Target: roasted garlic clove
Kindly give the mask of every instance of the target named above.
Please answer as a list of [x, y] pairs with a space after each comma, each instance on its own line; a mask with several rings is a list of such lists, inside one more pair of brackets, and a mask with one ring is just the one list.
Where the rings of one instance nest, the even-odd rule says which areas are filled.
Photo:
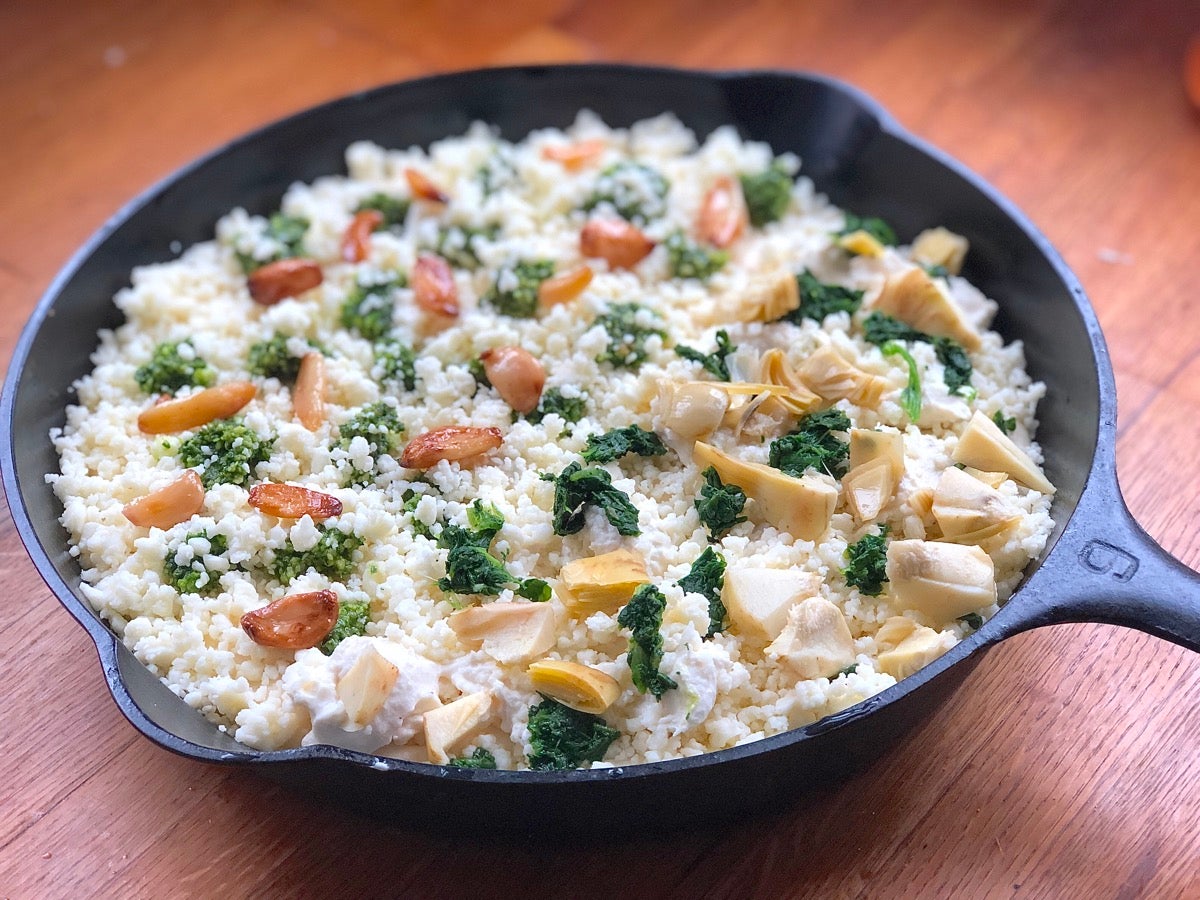
[[961, 437], [952, 455], [954, 462], [984, 470], [1004, 472], [1020, 483], [1045, 494], [1052, 494], [1056, 490], [1025, 451], [1020, 448], [987, 416], [976, 410]]
[[937, 227], [923, 231], [914, 239], [911, 250], [913, 259], [922, 264], [932, 266], [941, 266], [954, 275], [959, 275], [970, 245], [966, 238], [943, 227]]
[[739, 632], [766, 640], [773, 640], [779, 637], [787, 622], [789, 609], [803, 599], [815, 596], [819, 590], [820, 580], [814, 574], [802, 571], [748, 567], [734, 567], [726, 571], [721, 597], [733, 625]]
[[177, 433], [199, 427], [217, 419], [227, 418], [238, 412], [256, 396], [257, 388], [252, 382], [235, 381], [198, 391], [186, 397], [170, 399], [156, 404], [140, 413], [137, 422], [140, 431], [149, 434], [162, 434]]
[[931, 335], [951, 337], [960, 343], [968, 350], [977, 350], [980, 346], [980, 338], [949, 294], [921, 268], [915, 267], [903, 273], [889, 277], [872, 305], [874, 309], [894, 317], [916, 329]]
[[205, 498], [205, 490], [200, 477], [195, 470], [189, 469], [183, 472], [180, 477], [163, 487], [125, 505], [122, 511], [126, 519], [137, 527], [156, 527], [165, 530], [180, 522], [186, 521], [202, 509]]
[[576, 613], [587, 614], [601, 610], [610, 612], [627, 603], [638, 586], [647, 582], [649, 578], [644, 561], [640, 554], [628, 549], [620, 549], [612, 552], [570, 562], [561, 569], [559, 577], [560, 597], [567, 608]]
[[582, 264], [572, 269], [542, 281], [538, 288], [538, 299], [541, 306], [548, 307], [575, 300], [589, 286], [594, 276], [593, 270], [587, 264]]
[[504, 442], [500, 428], [486, 427], [454, 426], [450, 425], [423, 432], [412, 439], [401, 454], [400, 463], [406, 468], [427, 469], [444, 460], [449, 461], [470, 460], [498, 447]]
[[382, 709], [399, 676], [399, 669], [371, 646], [366, 646], [352, 665], [337, 681], [336, 693], [345, 708], [348, 719], [356, 726], [364, 726], [374, 719]]
[[316, 350], [305, 354], [302, 360], [293, 390], [293, 409], [298, 420], [308, 431], [317, 431], [326, 420], [325, 400], [327, 379], [324, 355]]
[[539, 405], [546, 379], [546, 372], [541, 362], [529, 351], [519, 346], [505, 346], [487, 349], [479, 356], [488, 380], [506, 402], [519, 413], [528, 414]]
[[584, 226], [580, 235], [580, 252], [585, 257], [605, 259], [613, 269], [630, 269], [652, 252], [657, 243], [634, 225], [621, 219], [600, 219], [590, 219]]
[[991, 558], [980, 547], [918, 540], [899, 540], [888, 543], [886, 571], [897, 608], [918, 610], [937, 623], [946, 622], [995, 603], [997, 598], [994, 568]]
[[953, 466], [943, 472], [935, 489], [931, 508], [945, 538], [957, 541], [968, 534], [980, 539], [994, 535], [1020, 518], [1020, 513], [994, 489]]
[[531, 664], [528, 668], [534, 690], [552, 698], [575, 710], [597, 715], [606, 711], [620, 695], [620, 687], [617, 681], [600, 670], [570, 661], [547, 659]]
[[243, 630], [253, 641], [261, 646], [284, 649], [305, 649], [315, 647], [325, 639], [335, 626], [339, 611], [339, 599], [333, 591], [328, 589], [287, 595], [257, 609], [249, 611], [241, 617], [240, 624]]
[[450, 616], [448, 624], [463, 641], [480, 647], [487, 655], [504, 664], [523, 662], [544, 653], [554, 645], [556, 638], [556, 617], [553, 607], [546, 603], [524, 602], [499, 603], [495, 602], [458, 611]]
[[914, 626], [910, 632], [892, 648], [879, 654], [876, 661], [877, 670], [891, 675], [898, 680], [908, 677], [943, 654], [946, 650], [937, 631], [924, 626]]
[[493, 704], [493, 695], [488, 690], [462, 696], [449, 703], [425, 712], [423, 716], [426, 746], [430, 763], [445, 765], [450, 761], [450, 754], [465, 741], [479, 732], [489, 719]]
[[825, 345], [810, 354], [804, 361], [799, 370], [799, 375], [809, 389], [827, 401], [846, 399], [857, 405], [874, 409], [890, 385], [886, 379], [866, 372], [856, 366], [832, 345]]
[[809, 597], [790, 607], [785, 627], [773, 643], [766, 648], [766, 654], [777, 659], [801, 679], [831, 678], [855, 662], [853, 639], [843, 614], [839, 608], [829, 601], [819, 597]]
[[681, 437], [693, 440], [708, 436], [717, 429], [730, 405], [730, 397], [715, 384], [703, 382], [674, 382], [665, 379], [659, 382], [659, 394], [663, 424]]
[[742, 462], [703, 442], [697, 442], [693, 448], [694, 459], [700, 470], [713, 466], [724, 482], [738, 485], [754, 500], [757, 513], [763, 520], [801, 540], [816, 541], [825, 533], [836, 506], [839, 492], [835, 481], [825, 476], [811, 475], [795, 478], [767, 465]]

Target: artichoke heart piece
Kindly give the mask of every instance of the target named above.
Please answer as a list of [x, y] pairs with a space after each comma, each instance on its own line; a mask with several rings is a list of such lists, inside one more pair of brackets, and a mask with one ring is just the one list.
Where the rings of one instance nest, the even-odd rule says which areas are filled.
[[933, 493], [932, 512], [946, 540], [959, 541], [969, 535], [974, 541], [993, 536], [1019, 520], [1020, 514], [998, 491], [956, 467], [950, 467], [943, 472]]
[[917, 610], [936, 622], [944, 623], [995, 603], [997, 597], [994, 568], [991, 558], [980, 547], [918, 540], [898, 540], [888, 543], [886, 571], [896, 603], [900, 608]]
[[891, 616], [883, 623], [874, 635], [876, 650], [881, 653], [885, 651], [893, 649], [919, 627], [913, 620], [904, 616]]
[[823, 405], [821, 398], [802, 386], [798, 390], [791, 387], [767, 383], [741, 382], [722, 383], [719, 387], [729, 398], [729, 405], [722, 424], [739, 429], [753, 411], [760, 410], [769, 415], [773, 412], [770, 405], [777, 404], [785, 415], [802, 416], [814, 411]]
[[922, 269], [914, 267], [901, 274], [889, 276], [871, 308], [892, 316], [915, 329], [934, 336], [954, 338], [968, 350], [978, 350], [981, 344], [980, 336], [964, 317], [961, 310], [947, 292]]
[[813, 597], [819, 592], [820, 579], [810, 572], [750, 567], [738, 567], [726, 570], [721, 599], [735, 628], [741, 633], [770, 641], [778, 638], [786, 626], [790, 609], [803, 599]]
[[837, 349], [827, 344], [810, 354], [800, 367], [799, 375], [809, 389], [827, 401], [846, 399], [857, 405], [868, 408], [875, 408], [890, 385], [886, 379], [869, 373], [857, 367]]
[[725, 483], [737, 484], [754, 500], [757, 514], [769, 524], [801, 540], [816, 541], [824, 534], [828, 527], [838, 500], [839, 490], [835, 481], [827, 476], [813, 474], [795, 478], [769, 466], [740, 461], [703, 442], [696, 442], [693, 451], [695, 462], [702, 471], [712, 465]]
[[892, 466], [888, 460], [881, 457], [854, 468], [847, 472], [842, 481], [842, 487], [848, 508], [858, 522], [865, 522], [877, 519], [883, 508], [893, 498], [897, 485], [896, 475]]
[[868, 232], [860, 229], [841, 236], [837, 241], [838, 246], [854, 254], [870, 258], [880, 258], [887, 248], [876, 238]]
[[705, 382], [675, 382], [663, 379], [659, 384], [658, 389], [663, 424], [681, 437], [691, 440], [707, 437], [721, 425], [724, 416], [730, 405], [730, 398], [717, 384]]
[[786, 625], [776, 640], [766, 648], [766, 654], [776, 659], [801, 679], [831, 678], [854, 662], [855, 658], [853, 639], [843, 614], [839, 608], [829, 601], [819, 597], [811, 597], [791, 606], [788, 612]]
[[1006, 473], [1021, 484], [1045, 494], [1052, 494], [1056, 490], [1029, 455], [1019, 447], [987, 416], [976, 410], [961, 437], [952, 455], [954, 462], [986, 471]]
[[356, 726], [364, 726], [376, 717], [383, 707], [399, 676], [399, 669], [373, 647], [367, 646], [346, 672], [337, 680], [335, 692], [345, 708], [348, 719]]
[[642, 555], [628, 549], [620, 549], [605, 554], [572, 561], [561, 568], [559, 578], [560, 596], [567, 608], [576, 613], [587, 614], [598, 611], [612, 612], [629, 601], [638, 586], [650, 580]]
[[823, 405], [822, 398], [809, 389], [796, 371], [792, 367], [781, 349], [773, 348], [764, 354], [760, 362], [760, 378], [762, 383], [786, 388], [788, 392], [786, 396], [772, 395], [790, 412], [795, 415], [804, 415], [814, 411]]
[[940, 633], [926, 626], [915, 626], [910, 633], [897, 643], [893, 648], [880, 653], [877, 658], [876, 665], [879, 670], [891, 675], [898, 680], [908, 677], [943, 654], [946, 649], [942, 642]]
[[578, 711], [597, 715], [606, 711], [616, 700], [620, 694], [620, 684], [609, 675], [597, 669], [570, 661], [547, 659], [530, 664], [528, 670], [534, 690]]
[[897, 431], [880, 431], [868, 429], [852, 428], [849, 433], [849, 468], [853, 469], [879, 459], [886, 460], [898, 482], [904, 471], [904, 447], [903, 434]]
[[423, 715], [426, 746], [430, 762], [445, 765], [450, 761], [450, 754], [464, 741], [477, 734], [487, 721], [492, 709], [493, 699], [491, 692], [483, 691], [462, 696], [443, 706], [428, 711]]
[[723, 304], [721, 321], [753, 322], [773, 322], [799, 308], [801, 300], [795, 273], [787, 270], [781, 270], [777, 273], [757, 278], [746, 288], [745, 292], [734, 298], [732, 303]]
[[985, 471], [969, 466], [964, 466], [962, 471], [986, 484], [990, 487], [998, 489], [1009, 477], [1006, 473]]
[[477, 646], [494, 659], [504, 664], [526, 661], [547, 651], [556, 641], [556, 619], [554, 608], [548, 603], [522, 602], [505, 603], [494, 602], [457, 611], [450, 616], [448, 624], [463, 641]]
[[943, 227], [937, 227], [922, 231], [914, 240], [911, 249], [912, 258], [923, 265], [944, 267], [949, 274], [958, 275], [961, 271], [970, 244], [966, 238]]

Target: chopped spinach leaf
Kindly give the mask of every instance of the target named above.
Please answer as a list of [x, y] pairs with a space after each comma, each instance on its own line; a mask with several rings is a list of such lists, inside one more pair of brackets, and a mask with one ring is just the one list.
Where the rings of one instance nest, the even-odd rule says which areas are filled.
[[147, 394], [163, 393], [172, 395], [185, 386], [209, 387], [216, 382], [216, 372], [196, 353], [189, 339], [185, 341], [160, 343], [153, 351], [151, 359], [135, 371], [134, 378], [139, 387]]
[[553, 510], [553, 525], [555, 534], [563, 536], [580, 532], [585, 524], [585, 510], [588, 505], [599, 506], [620, 535], [629, 536], [640, 534], [637, 509], [625, 493], [612, 486], [611, 477], [607, 471], [598, 467], [583, 468], [579, 463], [572, 462], [557, 476], [542, 476], [556, 483]]
[[[197, 593], [207, 595], [215, 594], [220, 588], [219, 579], [220, 571], [209, 571], [204, 562], [204, 556], [222, 556], [228, 552], [227, 538], [221, 534], [211, 535], [205, 531], [187, 533], [183, 541], [168, 546], [164, 560], [163, 575], [165, 582], [181, 593]], [[197, 554], [190, 544], [194, 539], [203, 539], [209, 543], [208, 553]], [[190, 558], [187, 563], [177, 561], [183, 544], [188, 544], [188, 551], [182, 555]]]
[[321, 534], [316, 544], [311, 548], [303, 551], [295, 549], [289, 537], [284, 548], [276, 550], [271, 571], [276, 580], [285, 585], [312, 569], [325, 576], [344, 582], [354, 571], [353, 554], [363, 543], [361, 538], [334, 528], [319, 527]]
[[721, 599], [726, 562], [720, 554], [708, 546], [693, 563], [688, 574], [676, 583], [686, 592], [699, 594], [708, 600], [710, 624], [704, 639], [710, 639], [716, 634], [724, 630], [727, 611]]
[[558, 388], [551, 388], [543, 393], [538, 408], [524, 416], [529, 422], [536, 425], [542, 423], [547, 415], [555, 414], [561, 417], [566, 423], [573, 424], [579, 421], [586, 413], [587, 399], [585, 395], [577, 397], [565, 397]]
[[728, 262], [729, 254], [723, 250], [705, 247], [691, 240], [681, 231], [676, 231], [666, 238], [665, 245], [670, 273], [673, 278], [706, 280], [722, 268]]
[[409, 199], [386, 194], [381, 192], [376, 192], [363, 199], [356, 207], [354, 211], [359, 212], [370, 210], [378, 211], [384, 217], [380, 227], [392, 228], [404, 225], [411, 203]]
[[476, 747], [471, 754], [453, 758], [447, 763], [448, 767], [471, 769], [497, 769], [497, 764], [493, 754], [485, 748]]
[[631, 630], [627, 659], [634, 685], [642, 693], [651, 693], [660, 700], [665, 692], [678, 686], [676, 682], [659, 670], [663, 654], [663, 641], [661, 633], [662, 618], [666, 607], [666, 598], [659, 589], [649, 584], [643, 584], [637, 588], [629, 602], [618, 614], [618, 624]]
[[977, 613], [969, 613], [957, 619], [970, 629], [976, 632], [984, 623], [984, 619]]
[[728, 332], [723, 329], [716, 331], [716, 350], [710, 355], [686, 346], [680, 345], [675, 346], [676, 353], [685, 359], [701, 364], [702, 368], [718, 379], [727, 382], [732, 379], [728, 368], [727, 357], [737, 349], [731, 342]]
[[629, 453], [634, 453], [643, 457], [666, 455], [667, 448], [655, 432], [644, 430], [635, 424], [622, 428], [617, 428], [601, 435], [592, 435], [588, 437], [586, 447], [582, 454], [583, 459], [590, 463], [604, 463], [616, 460]]
[[973, 366], [964, 348], [954, 339], [947, 337], [935, 337], [932, 342], [938, 359], [942, 364], [944, 371], [944, 381], [948, 391], [952, 394], [960, 393], [963, 388], [971, 388], [970, 382], [973, 372]]
[[710, 466], [702, 473], [705, 483], [694, 503], [701, 522], [709, 532], [709, 542], [716, 543], [736, 525], [748, 519], [741, 515], [748, 497], [738, 485], [724, 485], [716, 469]]
[[899, 355], [908, 367], [908, 378], [906, 386], [902, 391], [900, 397], [900, 403], [906, 414], [913, 423], [917, 422], [921, 414], [922, 400], [921, 374], [917, 362], [904, 346], [898, 342], [890, 341], [881, 346], [881, 350], [885, 356]]
[[800, 306], [781, 318], [798, 325], [803, 319], [808, 318], [820, 323], [829, 315], [838, 312], [855, 313], [860, 306], [864, 292], [820, 281], [807, 268], [796, 277], [800, 296]]
[[897, 244], [897, 237], [894, 231], [888, 223], [879, 217], [860, 217], [850, 213], [845, 213], [845, 226], [836, 234], [843, 236], [859, 231], [864, 231], [882, 244], [890, 246]]
[[845, 471], [849, 450], [848, 442], [838, 437], [835, 433], [848, 431], [851, 427], [850, 419], [839, 410], [833, 408], [802, 417], [796, 429], [772, 442], [769, 449], [769, 464], [791, 476], [800, 477], [810, 468], [840, 478]]
[[499, 225], [490, 225], [482, 227], [475, 227], [464, 225], [449, 225], [440, 228], [434, 249], [437, 254], [446, 260], [451, 266], [471, 271], [478, 269], [482, 265], [477, 250], [477, 239], [493, 241], [501, 231]]
[[584, 763], [600, 760], [619, 735], [618, 731], [609, 727], [600, 716], [574, 710], [550, 698], [544, 698], [541, 703], [531, 708], [528, 719], [530, 742], [529, 767], [536, 771], [549, 771], [575, 769]]
[[949, 337], [936, 337], [915, 329], [892, 317], [874, 310], [863, 323], [864, 337], [867, 341], [881, 346], [890, 341], [926, 342], [932, 345], [939, 361], [943, 365], [945, 385], [951, 394], [964, 393], [969, 390], [973, 369], [969, 356], [961, 344]]
[[786, 211], [791, 198], [793, 182], [792, 177], [786, 169], [776, 160], [764, 171], [756, 174], [740, 176], [742, 191], [752, 225], [760, 228], [781, 218]]
[[374, 357], [382, 381], [395, 383], [403, 386], [405, 390], [414, 390], [416, 385], [415, 354], [411, 347], [397, 340], [385, 339], [375, 344]]
[[882, 591], [883, 585], [888, 579], [886, 573], [886, 538], [890, 527], [884, 523], [877, 534], [869, 534], [847, 547], [845, 554], [848, 564], [843, 573], [848, 585], [858, 588], [863, 595], [878, 596]]
[[225, 419], [212, 422], [202, 427], [179, 445], [179, 459], [186, 467], [200, 467], [201, 480], [206, 490], [223, 483], [244, 485], [249, 481], [256, 466], [270, 458], [274, 438], [262, 438], [238, 419]]
[[532, 318], [537, 314], [539, 300], [538, 295], [540, 284], [554, 274], [554, 262], [547, 260], [519, 261], [514, 266], [502, 268], [498, 273], [492, 286], [482, 299], [501, 313], [518, 318]]
[[333, 629], [319, 646], [320, 651], [327, 656], [333, 653], [334, 649], [347, 637], [364, 635], [370, 620], [370, 601], [366, 599], [352, 599], [340, 598], [338, 616]]
[[341, 325], [374, 342], [385, 336], [392, 328], [396, 289], [407, 285], [407, 278], [401, 273], [395, 273], [390, 279], [369, 283], [358, 282], [348, 295], [341, 309], [340, 317]]
[[640, 313], [649, 312], [639, 304], [628, 302], [612, 305], [607, 312], [597, 317], [594, 324], [603, 326], [609, 337], [608, 348], [596, 358], [596, 362], [607, 362], [617, 367], [626, 367], [636, 370], [647, 357], [646, 342], [651, 336], [667, 337], [664, 330], [639, 324], [637, 320]]
[[649, 167], [635, 162], [623, 161], [610, 166], [599, 174], [592, 193], [584, 203], [583, 210], [590, 212], [598, 208], [608, 208], [623, 218], [638, 225], [645, 225], [649, 220], [661, 217], [666, 211], [665, 198], [670, 185], [660, 173]]

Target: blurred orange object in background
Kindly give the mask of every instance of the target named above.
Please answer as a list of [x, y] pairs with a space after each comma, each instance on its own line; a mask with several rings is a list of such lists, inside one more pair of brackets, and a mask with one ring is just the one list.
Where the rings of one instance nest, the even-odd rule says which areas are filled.
[[1196, 109], [1200, 111], [1200, 32], [1191, 39], [1185, 55], [1184, 66], [1184, 86], [1189, 98]]

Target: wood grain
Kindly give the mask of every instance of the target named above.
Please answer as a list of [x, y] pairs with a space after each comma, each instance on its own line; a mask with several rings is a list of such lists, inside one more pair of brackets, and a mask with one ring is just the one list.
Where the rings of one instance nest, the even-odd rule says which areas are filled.
[[[906, 125], [985, 175], [1038, 221], [1087, 286], [1107, 333], [1122, 400], [1119, 470], [1131, 506], [1152, 534], [1193, 567], [1200, 562], [1200, 475], [1192, 445], [1200, 431], [1200, 342], [1195, 283], [1200, 270], [1200, 120], [1187, 103], [1180, 83], [1183, 47], [1200, 28], [1200, 7], [1186, 0], [991, 3], [986, 0], [698, 3], [682, 2], [346, 2], [291, 0], [222, 5], [124, 0], [77, 2], [0, 5], [0, 107], [7, 112], [0, 156], [0, 359], [7, 360], [24, 319], [60, 264], [123, 201], [192, 157], [257, 124], [347, 91], [427, 72], [501, 62], [610, 59], [709, 67], [796, 67], [840, 75], [875, 95]], [[322, 896], [326, 895], [652, 897], [1200, 897], [1200, 661], [1192, 654], [1135, 632], [1095, 625], [1060, 626], [1016, 637], [993, 650], [952, 699], [871, 771], [806, 798], [785, 814], [741, 823], [704, 823], [692, 835], [651, 837], [633, 846], [578, 845], [523, 847], [477, 839], [435, 840], [398, 810], [394, 823], [369, 822], [313, 803], [242, 772], [200, 766], [158, 750], [129, 729], [105, 692], [91, 644], [44, 588], [21, 548], [5, 510], [0, 522], [0, 684], [4, 684], [6, 776], [0, 779], [0, 897]]]

